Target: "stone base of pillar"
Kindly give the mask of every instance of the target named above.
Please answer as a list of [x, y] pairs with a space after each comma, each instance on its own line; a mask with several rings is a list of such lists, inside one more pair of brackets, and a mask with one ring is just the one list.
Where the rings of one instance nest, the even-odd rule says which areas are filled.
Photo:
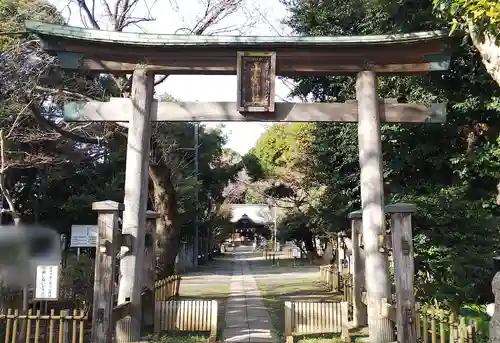
[[497, 272], [494, 277], [492, 281], [492, 291], [494, 295], [495, 299], [494, 311], [489, 324], [489, 343], [500, 343], [500, 272]]

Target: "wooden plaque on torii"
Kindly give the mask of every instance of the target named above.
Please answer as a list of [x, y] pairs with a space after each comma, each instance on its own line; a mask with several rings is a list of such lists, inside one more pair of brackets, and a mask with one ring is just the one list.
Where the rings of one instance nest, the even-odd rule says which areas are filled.
[[237, 106], [239, 112], [274, 112], [275, 81], [276, 73], [276, 52], [243, 52], [239, 51], [237, 54]]

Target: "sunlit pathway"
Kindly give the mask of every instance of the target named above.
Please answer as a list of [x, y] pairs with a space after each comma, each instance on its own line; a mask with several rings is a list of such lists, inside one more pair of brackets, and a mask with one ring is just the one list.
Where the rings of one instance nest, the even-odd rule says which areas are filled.
[[230, 295], [227, 302], [227, 306], [225, 316], [225, 327], [223, 331], [223, 342], [277, 343], [277, 339], [271, 329], [272, 327], [271, 321], [256, 283], [252, 274], [248, 263], [245, 259], [251, 252], [251, 247], [239, 247], [234, 254], [234, 270], [230, 286]]

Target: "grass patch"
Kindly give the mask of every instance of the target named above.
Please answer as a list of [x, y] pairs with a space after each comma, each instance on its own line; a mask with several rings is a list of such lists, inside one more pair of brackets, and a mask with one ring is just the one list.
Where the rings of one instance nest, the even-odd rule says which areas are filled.
[[[294, 342], [299, 343], [340, 343], [345, 341], [339, 336], [332, 336], [332, 334], [328, 334], [326, 335], [322, 335], [303, 337], [305, 336], [298, 336], [294, 338]], [[351, 336], [351, 338], [352, 342], [356, 342], [362, 340], [366, 341], [367, 336]]]
[[154, 343], [206, 343], [208, 340], [208, 336], [204, 335], [194, 335], [190, 334], [190, 335], [178, 333], [166, 333], [162, 334], [153, 340]]
[[218, 283], [211, 283], [207, 279], [206, 284], [202, 285], [195, 285], [184, 288], [182, 292], [180, 292], [180, 299], [185, 300], [189, 298], [193, 298], [207, 300], [224, 297], [228, 297], [230, 289], [229, 281], [227, 284], [222, 282]]
[[[306, 266], [294, 268], [289, 265], [282, 265], [280, 262], [280, 267], [273, 267], [271, 261], [251, 261], [250, 266], [258, 287], [271, 320], [274, 331], [281, 341], [283, 340], [284, 324], [284, 305], [285, 301], [312, 301], [339, 300], [342, 295], [333, 294], [325, 289], [322, 283], [318, 281], [318, 274], [311, 274], [312, 269]], [[328, 336], [329, 341], [331, 343], [333, 334]], [[327, 339], [325, 335], [320, 339]], [[312, 343], [317, 341], [303, 341]]]
[[343, 342], [343, 340], [339, 337], [333, 337], [329, 336], [331, 337], [296, 337], [293, 342], [302, 343], [330, 343]]
[[[230, 283], [234, 265], [231, 260], [222, 258], [214, 262], [201, 266], [195, 271], [189, 272], [184, 276], [181, 282], [180, 295], [179, 300], [216, 300], [218, 303], [218, 316], [217, 337], [220, 338], [224, 328], [226, 304], [230, 291]], [[199, 341], [186, 341], [186, 343], [195, 342]], [[170, 343], [170, 341], [166, 341], [162, 343]], [[181, 343], [185, 341], [179, 341]]]
[[294, 264], [294, 259], [284, 258], [278, 258], [274, 261], [274, 263], [272, 259], [264, 260], [259, 260], [251, 261], [251, 262], [254, 266], [265, 267], [292, 267], [290, 268], [296, 267], [298, 268], [303, 267], [319, 268], [313, 264], [311, 264], [308, 260], [302, 259], [297, 259]]

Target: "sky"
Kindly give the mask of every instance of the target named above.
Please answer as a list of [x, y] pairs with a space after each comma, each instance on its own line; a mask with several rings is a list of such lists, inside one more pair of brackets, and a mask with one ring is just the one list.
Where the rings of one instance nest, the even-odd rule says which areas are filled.
[[[290, 34], [290, 30], [281, 22], [286, 16], [286, 8], [277, 0], [246, 0], [245, 4], [241, 10], [226, 18], [217, 25], [212, 27], [210, 32], [215, 32], [232, 27], [241, 29], [243, 35], [264, 35], [269, 36]], [[157, 94], [167, 93], [180, 101], [201, 101], [205, 102], [218, 101], [236, 101], [236, 76], [172, 75], [163, 83], [156, 87]], [[140, 28], [135, 27], [127, 31], [170, 34], [177, 33], [182, 33], [182, 28], [192, 28], [201, 16], [204, 10], [204, 4], [208, 1], [217, 2], [223, 0], [157, 0], [156, 5], [149, 11], [157, 20], [142, 24]], [[241, 154], [247, 153], [255, 144], [258, 139], [270, 124], [268, 123], [224, 123], [224, 131], [228, 136], [227, 146]], [[49, 0], [65, 15], [70, 25], [83, 26], [82, 20], [77, 6], [67, 0]], [[290, 88], [278, 79], [276, 85], [276, 101], [285, 101], [295, 100], [287, 97], [290, 92]], [[151, 4], [153, 0], [142, 0], [134, 12], [134, 17], [142, 17], [147, 10], [146, 4]], [[204, 123], [208, 126], [214, 126], [221, 123]], [[117, 0], [107, 0], [111, 6]], [[234, 31], [225, 34], [239, 34]]]

